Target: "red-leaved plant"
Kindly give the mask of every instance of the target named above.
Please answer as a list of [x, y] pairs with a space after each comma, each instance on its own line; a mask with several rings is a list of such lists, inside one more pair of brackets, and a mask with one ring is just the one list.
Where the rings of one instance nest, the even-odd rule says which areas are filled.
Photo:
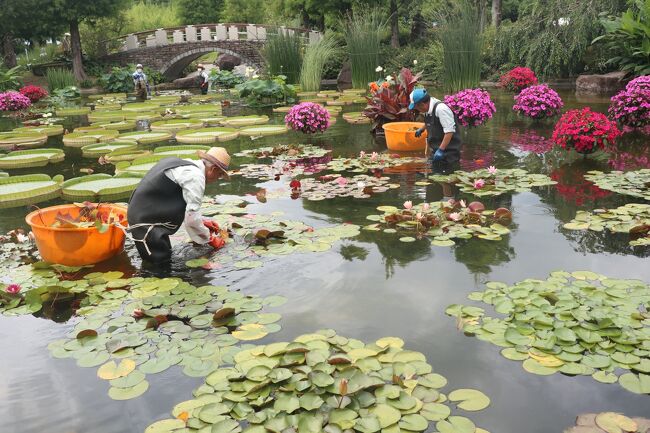
[[370, 83], [370, 88], [371, 96], [367, 97], [368, 104], [362, 113], [373, 121], [372, 128], [372, 132], [379, 133], [383, 132], [382, 125], [389, 122], [414, 121], [417, 114], [408, 108], [411, 93], [420, 79], [421, 73], [414, 75], [410, 69], [403, 67], [396, 79]]

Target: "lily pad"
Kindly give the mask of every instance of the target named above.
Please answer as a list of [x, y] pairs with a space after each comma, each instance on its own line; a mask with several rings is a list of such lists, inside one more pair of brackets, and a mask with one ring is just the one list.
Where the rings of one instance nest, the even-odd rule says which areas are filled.
[[239, 136], [240, 132], [238, 129], [225, 127], [211, 127], [207, 128], [204, 128], [197, 130], [179, 131], [176, 135], [176, 140], [180, 143], [196, 144], [203, 143], [211, 143], [228, 141], [235, 139]]
[[43, 174], [6, 177], [0, 177], [0, 208], [16, 207], [28, 204], [33, 204], [54, 198], [59, 197], [61, 189], [60, 184], [48, 176]]
[[88, 200], [101, 202], [114, 200], [128, 197], [137, 186], [141, 180], [141, 176], [130, 174], [124, 174], [113, 176], [105, 174], [95, 174], [69, 179], [62, 184], [62, 191], [64, 199], [78, 201]]
[[23, 150], [11, 152], [5, 155], [0, 155], [0, 169], [12, 169], [38, 167], [44, 166], [51, 163], [55, 163], [63, 161], [65, 156], [64, 152], [60, 149], [40, 148], [42, 149]]

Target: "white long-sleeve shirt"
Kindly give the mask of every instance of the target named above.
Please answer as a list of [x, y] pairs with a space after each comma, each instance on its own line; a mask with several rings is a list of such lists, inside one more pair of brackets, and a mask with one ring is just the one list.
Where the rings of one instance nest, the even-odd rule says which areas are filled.
[[199, 244], [207, 244], [210, 239], [210, 231], [203, 224], [203, 217], [200, 211], [205, 190], [206, 179], [205, 178], [205, 166], [203, 162], [199, 160], [194, 160], [186, 159], [193, 164], [169, 169], [165, 171], [165, 175], [171, 180], [182, 188], [183, 197], [186, 203], [186, 212], [184, 220], [185, 227], [188, 234], [192, 241]]

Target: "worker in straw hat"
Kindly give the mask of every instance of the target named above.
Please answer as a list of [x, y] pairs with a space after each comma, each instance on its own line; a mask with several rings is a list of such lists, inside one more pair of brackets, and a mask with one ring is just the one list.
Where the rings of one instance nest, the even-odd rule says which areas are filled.
[[180, 226], [184, 222], [188, 234], [192, 241], [202, 245], [209, 244], [217, 250], [226, 243], [220, 236], [219, 228], [215, 221], [203, 218], [200, 211], [206, 185], [228, 175], [227, 171], [230, 161], [229, 153], [223, 147], [212, 147], [206, 152], [198, 151], [199, 160], [183, 159], [173, 157], [162, 159], [146, 174], [132, 195], [128, 207], [129, 230], [134, 238], [138, 252], [143, 259], [155, 264], [169, 262], [171, 258], [171, 245], [169, 236], [177, 232]]

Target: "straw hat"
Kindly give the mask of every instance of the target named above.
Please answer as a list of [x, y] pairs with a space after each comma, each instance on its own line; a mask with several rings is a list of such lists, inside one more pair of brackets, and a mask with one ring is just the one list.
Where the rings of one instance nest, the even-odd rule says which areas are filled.
[[197, 151], [198, 156], [202, 159], [220, 168], [228, 176], [228, 167], [230, 163], [231, 158], [225, 148], [221, 147], [211, 147], [207, 152], [201, 151], [202, 150]]

